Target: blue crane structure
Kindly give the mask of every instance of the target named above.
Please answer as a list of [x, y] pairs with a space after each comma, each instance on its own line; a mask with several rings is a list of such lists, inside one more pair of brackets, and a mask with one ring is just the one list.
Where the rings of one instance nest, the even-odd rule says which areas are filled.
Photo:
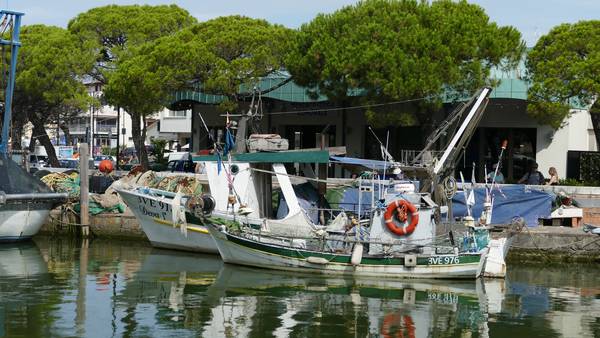
[[[9, 143], [12, 114], [12, 102], [14, 90], [18, 51], [21, 44], [19, 39], [21, 20], [23, 13], [6, 10], [0, 10], [0, 31], [5, 31], [10, 28], [8, 39], [5, 39], [4, 33], [0, 37], [0, 45], [4, 48], [10, 45], [10, 60], [8, 78], [6, 83], [5, 94], [4, 110], [2, 122], [2, 132], [0, 142], [0, 154], [7, 154], [9, 149], [8, 144]], [[3, 62], [6, 60], [0, 60]]]

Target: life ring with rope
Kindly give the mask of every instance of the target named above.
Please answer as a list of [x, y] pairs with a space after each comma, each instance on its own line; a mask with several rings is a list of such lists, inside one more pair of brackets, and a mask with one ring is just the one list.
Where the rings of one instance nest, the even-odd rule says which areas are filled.
[[[416, 206], [406, 200], [400, 199], [389, 204], [384, 215], [385, 224], [390, 231], [399, 236], [406, 236], [412, 234], [415, 230], [419, 219], [419, 215]], [[398, 225], [394, 220], [394, 215], [400, 222], [405, 225]], [[404, 224], [408, 219], [409, 212], [411, 216], [410, 223]]]
[[[396, 337], [400, 338], [404, 338], [404, 333], [407, 333], [407, 338], [415, 338], [415, 325], [413, 320], [410, 315], [402, 315], [395, 313], [389, 314], [384, 317], [381, 329], [381, 333], [384, 338]], [[396, 334], [392, 336], [392, 328], [396, 327]]]

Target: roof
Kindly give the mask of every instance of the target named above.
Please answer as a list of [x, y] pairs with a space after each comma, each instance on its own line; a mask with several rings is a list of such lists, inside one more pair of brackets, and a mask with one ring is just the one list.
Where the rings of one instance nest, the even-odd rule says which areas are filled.
[[[273, 87], [274, 89], [262, 95], [263, 98], [269, 98], [288, 102], [301, 103], [322, 102], [327, 101], [327, 96], [318, 93], [316, 98], [308, 94], [308, 88], [300, 86], [293, 81], [290, 81], [278, 87], [277, 86], [286, 81], [292, 76], [285, 72], [279, 72], [261, 79], [257, 85], [257, 88], [262, 91], [266, 91]], [[528, 85], [524, 80], [517, 78], [501, 78], [497, 87], [493, 89], [490, 98], [506, 98], [526, 100]], [[180, 91], [175, 93], [172, 102], [187, 101], [192, 101], [204, 104], [220, 104], [226, 96], [209, 94], [202, 92], [201, 86], [196, 86], [195, 90]], [[241, 85], [239, 93], [251, 93], [247, 85]], [[349, 96], [356, 96], [360, 95], [360, 90], [355, 90], [348, 93]], [[450, 95], [445, 95], [447, 103], [453, 102]]]

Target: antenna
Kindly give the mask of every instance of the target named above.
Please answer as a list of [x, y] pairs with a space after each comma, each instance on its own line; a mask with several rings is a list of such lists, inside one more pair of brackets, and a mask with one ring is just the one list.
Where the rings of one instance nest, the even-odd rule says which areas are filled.
[[388, 160], [391, 162], [395, 162], [395, 161], [391, 154], [388, 152], [387, 147], [388, 146], [384, 146], [380, 139], [377, 136], [371, 127], [372, 126], [368, 126], [368, 128], [379, 144], [382, 152], [382, 159], [386, 160], [386, 157], [390, 159]]

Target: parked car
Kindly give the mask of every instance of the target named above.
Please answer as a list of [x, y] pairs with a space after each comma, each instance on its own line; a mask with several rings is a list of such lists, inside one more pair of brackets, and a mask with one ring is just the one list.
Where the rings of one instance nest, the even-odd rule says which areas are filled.
[[185, 172], [194, 173], [195, 171], [195, 164], [193, 161], [189, 160], [175, 160], [173, 161], [169, 161], [167, 165], [167, 171], [176, 172]]
[[116, 159], [114, 156], [106, 155], [98, 155], [93, 157], [94, 168], [97, 169], [99, 166], [100, 162], [104, 160], [108, 160], [112, 161], [113, 165], [116, 164]]
[[78, 169], [79, 167], [79, 160], [75, 159], [58, 159], [59, 163], [61, 168], [65, 168]]
[[42, 168], [46, 167], [46, 158], [43, 156], [39, 156], [34, 154], [30, 154], [29, 157], [29, 167], [30, 173], [34, 173]]

